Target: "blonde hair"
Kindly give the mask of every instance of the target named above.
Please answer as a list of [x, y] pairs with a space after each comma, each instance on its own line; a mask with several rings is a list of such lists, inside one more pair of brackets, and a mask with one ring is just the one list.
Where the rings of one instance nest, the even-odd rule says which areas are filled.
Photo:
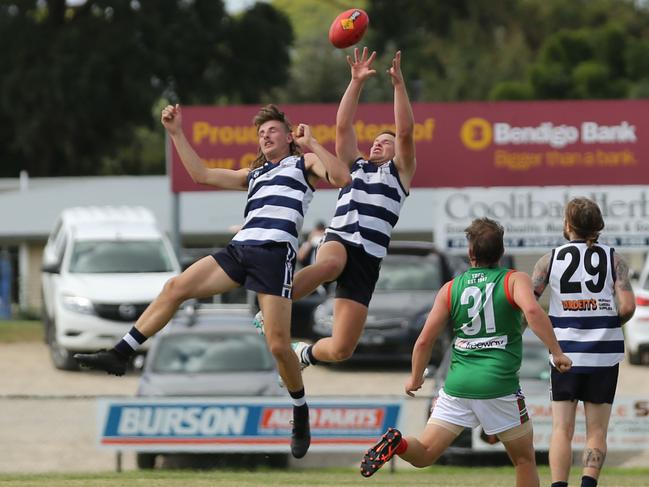
[[[262, 124], [273, 120], [281, 122], [285, 128], [287, 132], [291, 133], [291, 126], [289, 122], [286, 118], [284, 112], [280, 111], [276, 105], [268, 104], [260, 109], [253, 119], [253, 122], [258, 132]], [[260, 146], [257, 155], [250, 165], [250, 169], [254, 169], [263, 165], [266, 160]], [[294, 141], [291, 141], [289, 145], [289, 155], [298, 155], [302, 153]]]

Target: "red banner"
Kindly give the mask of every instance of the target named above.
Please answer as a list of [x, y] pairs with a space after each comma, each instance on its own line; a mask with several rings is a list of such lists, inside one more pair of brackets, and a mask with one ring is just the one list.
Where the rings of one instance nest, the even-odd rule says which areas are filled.
[[[502, 102], [448, 103], [415, 103], [413, 107], [416, 123], [415, 132], [418, 165], [412, 187], [463, 187], [645, 184], [649, 183], [649, 136], [643, 138], [649, 131], [649, 100], [605, 101]], [[255, 158], [258, 146], [257, 133], [251, 121], [260, 106], [209, 107], [189, 106], [183, 108], [183, 124], [188, 138], [208, 167], [244, 168]], [[336, 104], [281, 105], [292, 124], [307, 123], [320, 143], [334, 151]], [[394, 127], [393, 104], [362, 104], [358, 109], [355, 125], [360, 149], [367, 152], [379, 130]], [[194, 184], [184, 169], [176, 151], [172, 149], [171, 178], [173, 192], [211, 190], [216, 188]]]

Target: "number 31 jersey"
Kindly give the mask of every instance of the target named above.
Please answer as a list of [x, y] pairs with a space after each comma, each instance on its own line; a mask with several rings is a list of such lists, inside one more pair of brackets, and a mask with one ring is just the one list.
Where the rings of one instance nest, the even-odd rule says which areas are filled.
[[518, 374], [521, 365], [522, 349], [522, 333], [521, 329], [522, 313], [514, 303], [508, 289], [510, 277], [514, 271], [503, 268], [476, 267], [470, 269], [453, 280], [448, 297], [449, 310], [456, 337], [453, 346], [450, 369], [445, 382], [444, 391], [451, 396], [475, 399], [486, 399], [500, 397], [515, 393], [520, 389]]
[[574, 241], [553, 250], [548, 275], [548, 281], [551, 290], [549, 314], [555, 333], [563, 351], [573, 362], [571, 373], [585, 373], [594, 372], [601, 367], [611, 367], [624, 359], [624, 339], [617, 310], [614, 293], [615, 276], [614, 271], [614, 249], [604, 245], [594, 244], [590, 247], [583, 241]]

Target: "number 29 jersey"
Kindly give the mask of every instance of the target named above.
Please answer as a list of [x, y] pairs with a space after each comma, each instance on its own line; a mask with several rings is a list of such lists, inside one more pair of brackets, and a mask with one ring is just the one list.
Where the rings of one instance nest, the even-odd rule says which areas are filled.
[[470, 269], [453, 280], [449, 295], [449, 310], [456, 337], [453, 346], [450, 369], [444, 385], [445, 392], [451, 396], [475, 399], [489, 399], [516, 393], [520, 388], [518, 374], [522, 357], [522, 332], [521, 327], [522, 313], [509, 294], [508, 281], [514, 271], [504, 268], [492, 268], [483, 267]]
[[614, 249], [604, 245], [594, 244], [589, 247], [584, 241], [573, 241], [553, 250], [548, 275], [548, 283], [551, 288], [549, 314], [556, 336], [563, 351], [573, 362], [571, 373], [583, 373], [596, 372], [598, 368], [613, 366], [624, 359], [624, 340], [614, 295], [615, 276], [614, 271]]

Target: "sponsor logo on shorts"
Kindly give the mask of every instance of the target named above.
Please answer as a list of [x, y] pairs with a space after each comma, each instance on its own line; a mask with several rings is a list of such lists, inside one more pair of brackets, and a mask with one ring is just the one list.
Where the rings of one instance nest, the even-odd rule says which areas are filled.
[[459, 350], [470, 350], [493, 349], [504, 349], [508, 342], [508, 338], [506, 335], [504, 336], [474, 338], [456, 338], [454, 347]]

